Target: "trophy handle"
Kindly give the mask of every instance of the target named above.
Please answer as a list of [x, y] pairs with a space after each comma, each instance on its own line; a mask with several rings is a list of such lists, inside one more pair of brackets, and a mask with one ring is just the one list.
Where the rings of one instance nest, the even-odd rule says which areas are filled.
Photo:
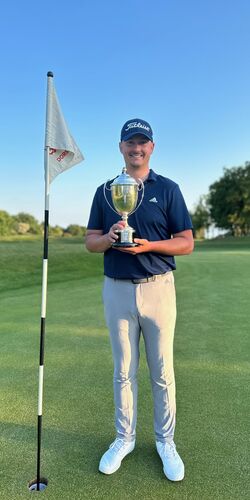
[[138, 191], [142, 191], [141, 199], [139, 203], [135, 209], [127, 215], [130, 215], [134, 213], [135, 213], [135, 212], [140, 206], [143, 200], [144, 196], [144, 184], [143, 182], [139, 177], [138, 180], [140, 183], [140, 187], [139, 185]]
[[108, 205], [113, 211], [114, 213], [115, 211], [116, 215], [119, 215], [116, 211], [111, 205], [108, 200], [106, 196], [106, 188], [109, 191], [111, 191], [111, 189], [107, 187], [107, 183], [111, 181], [109, 180], [111, 179], [107, 180], [103, 186], [103, 191], [104, 197]]

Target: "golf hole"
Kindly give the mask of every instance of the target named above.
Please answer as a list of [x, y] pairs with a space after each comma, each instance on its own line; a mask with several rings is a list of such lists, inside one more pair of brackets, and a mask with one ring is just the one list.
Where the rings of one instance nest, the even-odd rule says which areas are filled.
[[28, 483], [28, 487], [29, 491], [44, 491], [46, 488], [48, 484], [48, 480], [46, 478], [42, 477], [39, 482], [39, 490], [38, 487], [37, 479], [35, 479], [31, 481]]

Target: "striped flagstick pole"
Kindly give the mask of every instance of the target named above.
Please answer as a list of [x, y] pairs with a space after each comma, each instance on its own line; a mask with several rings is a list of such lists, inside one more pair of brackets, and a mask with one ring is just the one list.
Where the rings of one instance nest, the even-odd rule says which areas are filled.
[[[40, 334], [39, 375], [38, 398], [37, 447], [37, 490], [39, 491], [41, 485], [40, 483], [41, 479], [40, 475], [41, 463], [41, 449], [42, 427], [43, 386], [44, 374], [44, 357], [45, 335], [46, 312], [47, 296], [47, 286], [48, 264], [48, 252], [49, 230], [49, 155], [49, 147], [46, 145], [44, 153], [45, 179], [45, 200], [44, 223], [44, 239], [43, 260], [42, 283], [41, 321]], [[48, 123], [50, 112], [51, 112], [49, 98], [50, 93], [49, 88], [51, 82], [51, 78], [53, 78], [53, 73], [48, 72], [47, 77], [47, 91], [46, 114], [46, 124]]]
[[[43, 391], [44, 367], [44, 354], [45, 334], [47, 287], [48, 257], [49, 221], [49, 193], [50, 183], [58, 174], [84, 160], [84, 158], [82, 154], [70, 133], [61, 111], [59, 103], [53, 85], [53, 72], [47, 72], [47, 91], [46, 114], [45, 151], [44, 159], [45, 175], [45, 205], [44, 228], [44, 245], [43, 260], [42, 283], [41, 325], [40, 338], [39, 382], [38, 387], [38, 426], [37, 439], [38, 443], [37, 450], [37, 476], [35, 480], [29, 482], [28, 487], [30, 491], [37, 490], [43, 490], [47, 487], [48, 479], [40, 477], [41, 455], [42, 419]], [[57, 152], [56, 156], [53, 160], [52, 155]]]
[[49, 148], [47, 146], [45, 152], [45, 201], [44, 224], [44, 241], [43, 260], [42, 283], [42, 292], [41, 315], [40, 338], [39, 370], [38, 400], [38, 406], [37, 451], [37, 490], [39, 491], [42, 483], [44, 485], [44, 478], [41, 483], [40, 473], [41, 463], [41, 448], [42, 426], [43, 387], [44, 373], [44, 357], [45, 335], [46, 310], [47, 296], [47, 285], [48, 263], [48, 247], [49, 225], [49, 199], [48, 164]]
[[[29, 487], [30, 491], [36, 490], [37, 491], [44, 490], [48, 483], [47, 479], [41, 476], [40, 470], [41, 468], [41, 452], [42, 430], [43, 389], [44, 373], [44, 358], [45, 336], [46, 309], [47, 297], [47, 286], [48, 264], [48, 252], [49, 230], [49, 186], [50, 188], [49, 179], [49, 147], [45, 146], [44, 156], [45, 176], [45, 200], [44, 223], [44, 240], [43, 257], [42, 280], [41, 320], [40, 333], [39, 373], [38, 392], [38, 410], [37, 433], [37, 476], [35, 480], [29, 482]], [[47, 91], [46, 114], [46, 125], [50, 117], [51, 107], [49, 100], [49, 87], [54, 74], [51, 72], [47, 72]]]

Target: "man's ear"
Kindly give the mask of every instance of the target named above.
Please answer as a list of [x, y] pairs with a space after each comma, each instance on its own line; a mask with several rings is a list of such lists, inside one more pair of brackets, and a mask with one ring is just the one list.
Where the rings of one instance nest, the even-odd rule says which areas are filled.
[[122, 146], [122, 142], [120, 142], [119, 145], [119, 149], [122, 154], [123, 154]]

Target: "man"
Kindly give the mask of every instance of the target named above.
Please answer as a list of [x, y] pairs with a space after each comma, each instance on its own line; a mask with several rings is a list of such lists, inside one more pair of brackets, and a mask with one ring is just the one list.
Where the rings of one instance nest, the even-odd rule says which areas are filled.
[[106, 320], [110, 333], [114, 365], [114, 390], [116, 438], [100, 460], [99, 469], [103, 474], [112, 474], [120, 467], [122, 459], [135, 448], [137, 405], [137, 372], [139, 361], [139, 342], [141, 332], [144, 338], [147, 361], [149, 367], [154, 401], [154, 426], [157, 450], [162, 460], [164, 473], [169, 480], [180, 481], [184, 476], [184, 464], [176, 450], [174, 442], [175, 416], [175, 384], [173, 364], [173, 344], [176, 313], [175, 291], [173, 272], [175, 265], [174, 255], [182, 255], [192, 253], [193, 247], [192, 224], [182, 195], [177, 184], [169, 179], [155, 173], [149, 167], [150, 157], [154, 150], [153, 133], [150, 125], [146, 121], [136, 118], [127, 121], [121, 131], [120, 150], [124, 158], [128, 174], [136, 179], [142, 179], [144, 183], [144, 198], [142, 204], [129, 218], [130, 225], [135, 229], [137, 237], [134, 241], [138, 246], [126, 248], [111, 248], [118, 237], [116, 232], [124, 226], [124, 221], [117, 221], [117, 216], [106, 203], [102, 185], [97, 189], [92, 205], [86, 239], [86, 248], [92, 252], [104, 252], [104, 282], [103, 297]]

